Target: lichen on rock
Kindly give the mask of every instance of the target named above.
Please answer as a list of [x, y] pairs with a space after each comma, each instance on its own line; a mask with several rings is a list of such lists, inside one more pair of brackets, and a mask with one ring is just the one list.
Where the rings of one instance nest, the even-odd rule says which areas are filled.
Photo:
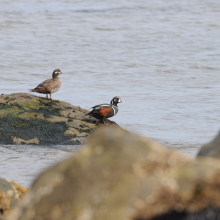
[[28, 188], [20, 185], [13, 181], [8, 180], [1, 178], [0, 179], [0, 217], [1, 219], [1, 215], [5, 215], [10, 209], [12, 207], [21, 199], [26, 192]]

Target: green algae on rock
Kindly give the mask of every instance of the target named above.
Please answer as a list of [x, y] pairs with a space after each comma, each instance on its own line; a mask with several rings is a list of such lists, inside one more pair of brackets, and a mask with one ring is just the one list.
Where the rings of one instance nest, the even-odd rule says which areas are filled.
[[[196, 217], [206, 215], [208, 211], [209, 217], [204, 219], [213, 220], [220, 211], [220, 161], [208, 158], [204, 158], [192, 159], [178, 152], [171, 150], [165, 148], [153, 141], [124, 131], [121, 129], [100, 129], [92, 135], [86, 145], [71, 157], [57, 164], [41, 174], [35, 181], [30, 189], [18, 205], [6, 218], [6, 220], [30, 220], [37, 219], [60, 220], [111, 220], [115, 219], [120, 220], [148, 220], [181, 219], [179, 218], [165, 218], [167, 215], [172, 216], [187, 217], [182, 219], [202, 219]], [[209, 211], [214, 211], [214, 214], [210, 216]]]
[[26, 93], [14, 93], [16, 94], [2, 95], [0, 97], [0, 144], [28, 144], [51, 145], [56, 145], [60, 144], [65, 145], [80, 144], [84, 143], [88, 135], [95, 130], [95, 128], [99, 125], [99, 121], [95, 120], [86, 120], [82, 117], [89, 112], [89, 111], [62, 101], [53, 101]]

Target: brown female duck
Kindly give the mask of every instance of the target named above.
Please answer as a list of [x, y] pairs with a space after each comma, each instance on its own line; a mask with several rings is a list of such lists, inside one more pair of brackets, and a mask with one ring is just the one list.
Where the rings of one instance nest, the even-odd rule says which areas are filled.
[[52, 95], [51, 94], [59, 90], [61, 86], [61, 81], [59, 77], [58, 76], [63, 73], [59, 70], [61, 69], [58, 69], [54, 70], [52, 75], [52, 79], [50, 79], [46, 80], [41, 83], [35, 88], [30, 90], [32, 92], [34, 92], [46, 94], [46, 98], [48, 99], [48, 94], [50, 94], [50, 99], [52, 99]]

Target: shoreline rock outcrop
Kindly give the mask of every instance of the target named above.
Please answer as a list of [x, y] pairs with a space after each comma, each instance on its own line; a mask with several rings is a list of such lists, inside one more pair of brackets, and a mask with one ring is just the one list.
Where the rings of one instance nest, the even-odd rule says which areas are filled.
[[204, 219], [209, 220], [218, 219], [220, 211], [220, 161], [210, 158], [202, 158], [192, 159], [176, 151], [165, 148], [153, 141], [124, 131], [121, 129], [111, 129], [100, 129], [91, 136], [86, 145], [82, 147], [79, 151], [69, 158], [57, 164], [40, 175], [21, 201], [6, 218], [6, 220], [31, 220], [35, 219], [62, 220], [70, 220], [74, 219], [81, 220], [110, 220], [114, 219], [127, 220], [150, 220], [179, 219], [183, 220], [194, 219]]
[[[67, 145], [84, 144], [89, 134], [93, 132], [97, 127], [101, 126], [100, 121], [93, 118], [88, 118], [82, 117], [90, 111], [88, 111], [77, 106], [74, 106], [66, 102], [58, 101], [59, 100], [54, 101], [43, 98], [27, 93], [14, 93], [16, 94], [2, 95], [0, 97], [0, 144], [9, 144], [54, 145]], [[113, 122], [109, 121], [109, 124], [116, 124]]]

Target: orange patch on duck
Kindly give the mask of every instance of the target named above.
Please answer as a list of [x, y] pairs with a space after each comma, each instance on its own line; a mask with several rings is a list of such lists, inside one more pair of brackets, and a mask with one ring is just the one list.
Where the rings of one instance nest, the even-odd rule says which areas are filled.
[[100, 116], [105, 117], [110, 113], [111, 109], [107, 108], [104, 108], [100, 110]]

